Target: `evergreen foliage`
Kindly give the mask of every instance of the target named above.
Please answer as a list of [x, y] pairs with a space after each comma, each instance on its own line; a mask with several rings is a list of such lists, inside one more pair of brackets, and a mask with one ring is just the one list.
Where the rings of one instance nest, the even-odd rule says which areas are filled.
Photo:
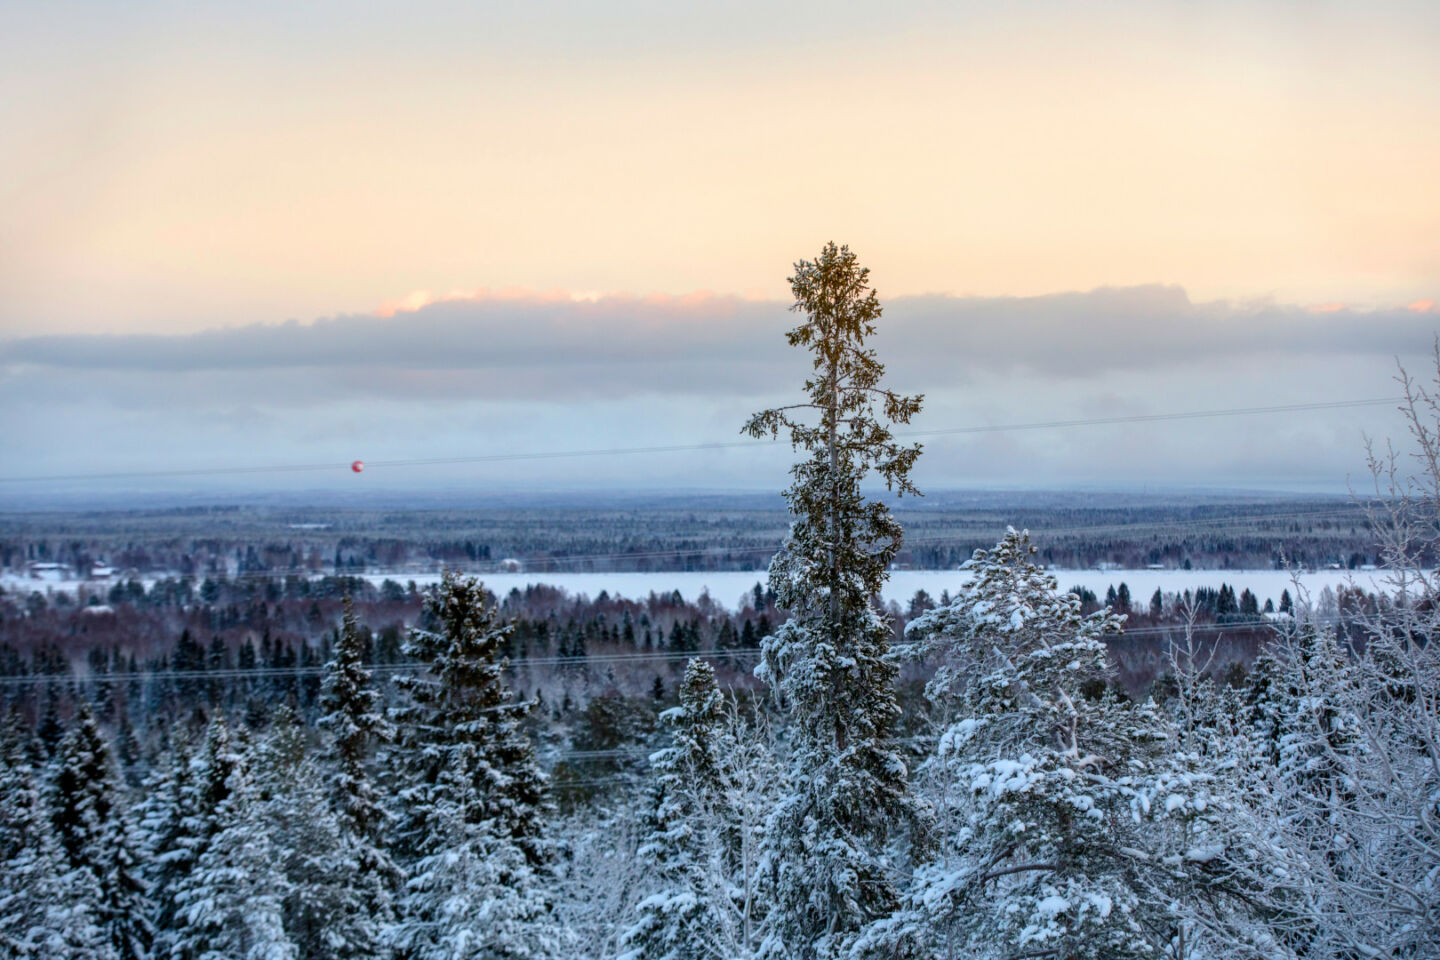
[[383, 876], [372, 869], [374, 848], [341, 825], [345, 815], [332, 807], [333, 791], [326, 789], [326, 763], [306, 753], [304, 732], [289, 711], [280, 711], [266, 740], [254, 752], [251, 777], [254, 785], [253, 818], [268, 835], [281, 883], [281, 915], [284, 932], [303, 957], [318, 960], [364, 960], [385, 955], [383, 943], [386, 929], [393, 921], [390, 892]]
[[760, 717], [745, 718], [732, 700], [727, 703], [717, 687], [713, 668], [706, 661], [691, 659], [681, 684], [679, 705], [663, 713], [662, 721], [673, 732], [671, 745], [651, 756], [652, 796], [644, 821], [645, 831], [636, 858], [646, 870], [649, 883], [634, 909], [636, 918], [624, 936], [624, 956], [633, 960], [756, 956], [764, 945], [771, 916], [768, 900], [761, 892], [758, 856], [763, 826], [781, 790], [780, 771]]
[[473, 955], [525, 957], [545, 955], [559, 934], [546, 920], [550, 908], [535, 882], [536, 870], [545, 869], [550, 855], [543, 828], [544, 784], [531, 745], [520, 725], [529, 705], [514, 703], [504, 682], [501, 652], [511, 629], [500, 622], [479, 581], [448, 572], [427, 603], [430, 629], [412, 630], [405, 653], [427, 665], [429, 676], [403, 678], [414, 705], [402, 716], [400, 743], [409, 768], [409, 785], [399, 794], [405, 810], [399, 841], [412, 857], [394, 940], [403, 955], [425, 960]]
[[680, 691], [680, 704], [661, 716], [674, 732], [674, 744], [651, 757], [655, 791], [649, 834], [639, 852], [653, 870], [660, 888], [639, 903], [637, 924], [626, 936], [630, 957], [663, 960], [693, 960], [713, 954], [711, 938], [717, 927], [717, 919], [709, 914], [717, 904], [711, 894], [713, 865], [702, 834], [721, 812], [715, 808], [722, 780], [721, 695], [715, 684], [713, 669], [702, 660], [689, 660]]
[[[356, 931], [354, 937], [370, 946], [352, 943], [353, 956], [371, 956], [378, 931], [393, 919], [393, 892], [400, 882], [400, 873], [382, 842], [390, 821], [369, 771], [371, 748], [376, 741], [393, 741], [396, 730], [380, 709], [380, 696], [365, 661], [367, 644], [358, 627], [352, 606], [347, 597], [341, 633], [331, 661], [327, 665], [321, 700], [320, 726], [332, 734], [326, 757], [333, 772], [332, 801], [346, 836], [347, 855], [354, 857], [356, 914], [376, 929], [368, 932]], [[306, 773], [319, 773], [325, 766], [313, 765]]]
[[[234, 821], [238, 813], [249, 809], [231, 801], [241, 760], [232, 743], [230, 729], [223, 716], [217, 716], [209, 723], [201, 751], [186, 763], [184, 747], [178, 747], [169, 781], [158, 808], [145, 819], [154, 826], [151, 863], [156, 873], [153, 883], [157, 905], [157, 953], [173, 960], [199, 960], [201, 950], [206, 948], [209, 918], [197, 929], [196, 899], [206, 891], [197, 872], [215, 836]], [[183, 762], [184, 770], [176, 769]]]
[[284, 904], [293, 889], [283, 870], [283, 853], [266, 817], [264, 800], [248, 769], [250, 758], [230, 749], [228, 732], [221, 721], [211, 727], [220, 733], [207, 743], [207, 760], [212, 761], [204, 776], [213, 786], [223, 770], [223, 790], [209, 790], [204, 800], [215, 802], [202, 813], [204, 843], [191, 869], [177, 885], [174, 897], [179, 925], [169, 955], [177, 960], [297, 960], [300, 948], [285, 930]]
[[89, 872], [99, 884], [100, 898], [94, 914], [115, 949], [118, 960], [141, 960], [148, 956], [154, 937], [146, 884], [140, 876], [133, 825], [129, 822], [108, 745], [87, 702], [81, 701], [72, 727], [59, 744], [55, 764], [53, 824], [71, 867]]
[[1132, 807], [1142, 806], [1146, 774], [1165, 729], [1151, 709], [1133, 707], [1105, 692], [1090, 698], [1081, 692], [1089, 680], [1106, 680], [1111, 671], [1103, 638], [1120, 632], [1123, 617], [1104, 609], [1085, 618], [1074, 593], [1059, 593], [1055, 579], [1036, 566], [1028, 535], [1011, 530], [991, 551], [978, 551], [969, 565], [971, 576], [949, 605], [912, 622], [907, 632], [917, 654], [941, 659], [926, 693], [942, 710], [945, 726], [924, 774], [938, 781], [944, 841], [935, 858], [922, 866], [904, 909], [876, 924], [862, 943], [862, 952], [923, 957], [943, 948], [979, 958], [1051, 954], [1064, 958], [1144, 956], [1151, 950], [1142, 901], [1130, 880], [1135, 863], [1120, 850], [1141, 846]]
[[786, 335], [790, 344], [814, 354], [804, 402], [755, 414], [744, 428], [752, 437], [777, 436], [783, 431], [805, 456], [792, 467], [793, 484], [784, 493], [795, 522], [770, 568], [769, 585], [792, 618], [764, 641], [757, 676], [772, 686], [789, 707], [792, 739], [791, 792], [776, 809], [765, 835], [776, 921], [773, 945], [776, 955], [836, 956], [856, 929], [894, 909], [897, 897], [887, 845], [898, 825], [918, 819], [907, 794], [907, 769], [901, 756], [886, 740], [899, 712], [893, 690], [897, 667], [887, 657], [892, 625], [874, 605], [903, 534], [885, 503], [865, 499], [860, 485], [873, 470], [898, 494], [917, 492], [908, 478], [920, 448], [896, 444], [886, 422], [905, 424], [920, 409], [921, 397], [902, 396], [880, 386], [884, 368], [866, 342], [882, 311], [865, 269], [850, 249], [829, 243], [814, 261], [798, 261], [791, 281], [795, 310], [806, 318]]
[[454, 804], [465, 823], [490, 822], [521, 849], [530, 865], [542, 865], [548, 857], [543, 836], [544, 780], [535, 761], [533, 748], [520, 725], [530, 705], [514, 702], [504, 681], [502, 652], [511, 628], [500, 622], [479, 581], [449, 572], [426, 603], [431, 628], [411, 631], [405, 654], [427, 665], [429, 677], [400, 677], [399, 684], [409, 692], [413, 705], [402, 714], [401, 744], [415, 784], [402, 794], [407, 816], [399, 837], [408, 851], [431, 853], [435, 842], [427, 825], [441, 803]]
[[73, 866], [58, 839], [34, 771], [25, 734], [15, 723], [8, 723], [0, 747], [0, 859], [5, 868], [0, 873], [0, 955], [39, 960], [60, 956], [77, 960], [118, 960], [111, 938], [100, 922], [104, 898], [95, 875], [85, 866]]

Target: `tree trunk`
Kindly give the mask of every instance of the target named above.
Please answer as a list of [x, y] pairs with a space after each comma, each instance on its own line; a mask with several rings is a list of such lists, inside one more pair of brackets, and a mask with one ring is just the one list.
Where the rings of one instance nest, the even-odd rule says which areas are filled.
[[[837, 550], [840, 533], [838, 474], [838, 375], [837, 364], [839, 352], [838, 345], [831, 356], [829, 373], [830, 399], [828, 423], [828, 448], [830, 472], [830, 505], [828, 521], [828, 555], [830, 570], [830, 594], [829, 598], [830, 638], [833, 647], [838, 650], [839, 646], [836, 642], [841, 635], [840, 622], [840, 590], [839, 560]], [[846, 747], [845, 729], [838, 712], [834, 720], [836, 751], [843, 752]]]

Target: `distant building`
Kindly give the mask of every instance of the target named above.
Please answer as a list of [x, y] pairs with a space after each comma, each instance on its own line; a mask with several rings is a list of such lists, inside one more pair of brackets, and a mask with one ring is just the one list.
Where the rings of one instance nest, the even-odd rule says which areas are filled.
[[516, 573], [523, 571], [523, 561], [513, 558], [506, 558], [499, 561], [498, 568], [501, 572]]
[[114, 576], [115, 572], [114, 568], [101, 562], [95, 562], [91, 567], [89, 575], [89, 579], [94, 580], [109, 580]]
[[28, 567], [29, 574], [32, 579], [54, 582], [69, 580], [71, 575], [71, 571], [68, 565], [56, 562], [31, 562]]

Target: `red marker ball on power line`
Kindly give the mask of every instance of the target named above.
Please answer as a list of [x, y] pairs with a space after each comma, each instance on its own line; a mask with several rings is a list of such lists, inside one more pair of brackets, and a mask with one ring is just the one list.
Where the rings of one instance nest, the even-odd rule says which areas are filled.
[[354, 460], [350, 466], [351, 470], [355, 473], [361, 473], [364, 469], [364, 462], [361, 460]]

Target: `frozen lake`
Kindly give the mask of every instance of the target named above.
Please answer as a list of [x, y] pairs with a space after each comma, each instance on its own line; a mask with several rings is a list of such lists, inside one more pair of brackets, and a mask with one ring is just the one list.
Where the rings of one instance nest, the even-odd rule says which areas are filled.
[[[556, 586], [572, 594], [596, 597], [601, 591], [631, 599], [643, 599], [653, 592], [679, 591], [684, 598], [692, 601], [707, 591], [716, 602], [733, 609], [757, 582], [765, 583], [765, 571], [742, 572], [580, 573], [555, 572], [517, 573], [490, 573], [481, 577], [487, 587], [499, 595], [534, 584]], [[1134, 603], [1146, 603], [1157, 587], [1166, 593], [1229, 584], [1238, 593], [1249, 588], [1263, 605], [1267, 598], [1279, 602], [1281, 592], [1292, 585], [1289, 572], [1265, 570], [1091, 570], [1052, 570], [1062, 590], [1082, 585], [1102, 597], [1111, 585], [1127, 584]], [[937, 599], [943, 590], [953, 591], [968, 578], [962, 570], [903, 570], [892, 572], [882, 597], [904, 606], [921, 588]], [[1378, 573], [1339, 570], [1311, 572], [1299, 577], [1304, 587], [1316, 596], [1326, 585], [1334, 588], [1352, 581], [1367, 591], [1379, 590]], [[422, 585], [439, 580], [438, 576], [408, 578]], [[385, 576], [366, 576], [378, 584]]]
[[[686, 600], [693, 601], [706, 591], [718, 604], [734, 609], [758, 582], [765, 583], [765, 571], [738, 572], [579, 573], [552, 572], [487, 573], [479, 576], [489, 589], [500, 595], [535, 584], [554, 586], [578, 596], [597, 597], [603, 590], [614, 596], [642, 600], [652, 593], [679, 591]], [[1145, 604], [1158, 586], [1165, 594], [1229, 584], [1237, 593], [1250, 588], [1262, 606], [1267, 598], [1278, 603], [1281, 592], [1292, 585], [1289, 572], [1271, 570], [1052, 570], [1062, 590], [1081, 585], [1103, 597], [1110, 586], [1127, 583], [1134, 603]], [[882, 596], [903, 606], [921, 588], [938, 599], [943, 590], [954, 591], [968, 576], [961, 570], [903, 570], [893, 571]], [[1326, 570], [1303, 573], [1299, 579], [1313, 597], [1326, 587], [1336, 588], [1350, 582], [1372, 593], [1383, 586], [1376, 571]], [[91, 591], [105, 591], [109, 584], [77, 581], [50, 582], [9, 575], [0, 578], [0, 587], [9, 591], [72, 592], [80, 585]], [[388, 578], [403, 583], [413, 580], [422, 587], [440, 580], [439, 574], [364, 574], [364, 578], [378, 585]], [[148, 589], [154, 578], [142, 579]]]

